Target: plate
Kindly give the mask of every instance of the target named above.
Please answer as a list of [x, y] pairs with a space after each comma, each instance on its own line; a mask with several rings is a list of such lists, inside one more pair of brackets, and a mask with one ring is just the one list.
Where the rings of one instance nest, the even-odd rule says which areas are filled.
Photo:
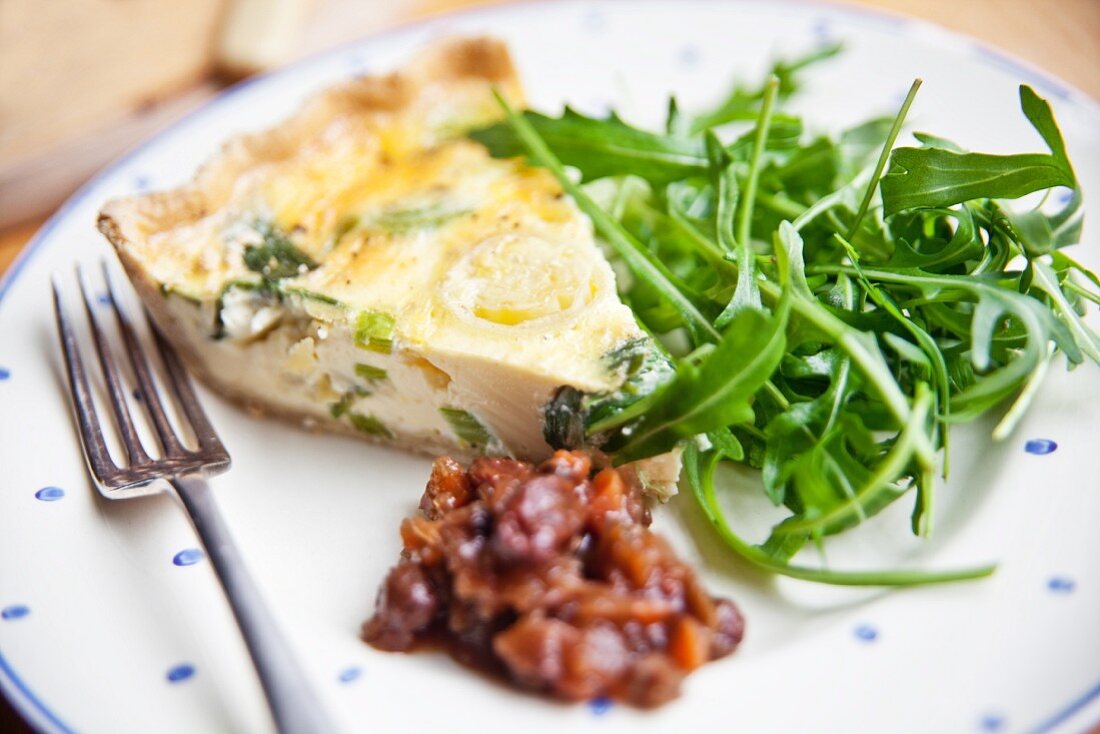
[[[216, 493], [254, 574], [325, 701], [353, 732], [616, 732], [728, 730], [750, 732], [1074, 732], [1100, 720], [1100, 588], [1094, 572], [1100, 548], [1095, 436], [1100, 424], [1100, 371], [1088, 364], [1071, 373], [1053, 370], [1032, 413], [1009, 440], [993, 445], [983, 424], [958, 432], [952, 475], [941, 495], [935, 539], [919, 543], [905, 537], [905, 506], [884, 514], [830, 552], [836, 566], [911, 564], [942, 567], [998, 560], [999, 572], [988, 581], [891, 592], [836, 589], [758, 575], [718, 547], [688, 495], [658, 510], [656, 523], [683, 555], [702, 566], [709, 585], [739, 602], [749, 623], [741, 651], [692, 675], [681, 699], [653, 713], [602, 704], [568, 706], [509, 691], [436, 654], [394, 655], [377, 652], [357, 640], [358, 625], [372, 612], [375, 590], [399, 551], [398, 523], [415, 505], [428, 471], [428, 460], [252, 418], [204, 392], [203, 399], [236, 464], [215, 482]], [[1016, 85], [1026, 81], [1051, 100], [1087, 192], [1100, 192], [1100, 109], [1080, 92], [970, 40], [906, 19], [810, 3], [678, 1], [674, 2], [555, 2], [509, 5], [448, 16], [373, 37], [237, 86], [99, 175], [52, 218], [0, 285], [0, 685], [33, 725], [45, 732], [257, 732], [270, 730], [262, 699], [224, 600], [183, 514], [167, 494], [120, 503], [101, 500], [87, 481], [67, 407], [48, 297], [51, 274], [70, 284], [73, 261], [93, 264], [111, 253], [92, 225], [99, 205], [111, 195], [179, 184], [229, 135], [267, 127], [286, 115], [310, 92], [353, 75], [388, 70], [437, 37], [461, 33], [492, 33], [509, 40], [534, 105], [544, 109], [569, 101], [586, 113], [618, 108], [629, 120], [656, 124], [672, 89], [688, 109], [719, 97], [732, 76], [759, 76], [771, 56], [842, 38], [849, 49], [839, 60], [815, 69], [799, 106], [826, 130], [894, 109], [916, 75], [926, 80], [910, 118], [913, 125], [995, 153], [1038, 149], [1039, 142], [1018, 111]], [[1078, 257], [1095, 266], [1097, 238], [1091, 229]]]

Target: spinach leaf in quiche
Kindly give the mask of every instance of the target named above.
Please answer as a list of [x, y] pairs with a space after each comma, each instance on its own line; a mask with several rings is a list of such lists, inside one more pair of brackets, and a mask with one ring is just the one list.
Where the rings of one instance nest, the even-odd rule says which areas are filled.
[[365, 434], [377, 437], [389, 439], [393, 439], [394, 435], [380, 419], [375, 416], [367, 414], [352, 412], [348, 412], [348, 419], [355, 429]]
[[364, 397], [371, 394], [369, 390], [360, 386], [356, 386], [342, 395], [339, 400], [329, 405], [331, 416], [337, 419], [346, 414], [359, 398]]
[[467, 411], [461, 409], [449, 407], [442, 407], [439, 412], [448, 423], [460, 441], [468, 446], [484, 449], [488, 447], [492, 440], [492, 436], [487, 428], [475, 417]]
[[388, 375], [386, 370], [375, 366], [363, 363], [357, 363], [355, 366], [355, 372], [357, 376], [361, 377], [369, 382], [373, 382], [387, 379]]
[[397, 206], [384, 209], [368, 221], [368, 227], [395, 234], [403, 234], [424, 229], [436, 229], [451, 220], [470, 213], [470, 209], [455, 206], [445, 201], [440, 201], [418, 206]]
[[249, 270], [259, 273], [266, 282], [273, 282], [281, 279], [295, 277], [316, 268], [318, 264], [294, 245], [286, 234], [269, 221], [259, 220], [252, 226], [262, 237], [262, 244], [246, 246], [243, 253], [244, 264]]

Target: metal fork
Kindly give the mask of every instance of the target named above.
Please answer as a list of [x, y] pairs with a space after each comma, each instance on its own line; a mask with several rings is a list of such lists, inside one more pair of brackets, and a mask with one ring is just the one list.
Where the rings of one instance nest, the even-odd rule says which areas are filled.
[[127, 458], [125, 466], [117, 466], [108, 452], [80, 351], [55, 280], [53, 292], [58, 331], [67, 369], [75, 417], [88, 466], [101, 494], [110, 499], [123, 499], [160, 490], [148, 485], [155, 479], [167, 480], [189, 515], [227, 597], [256, 668], [276, 726], [281, 734], [328, 734], [338, 731], [312, 690], [245, 567], [205, 478], [229, 468], [230, 458], [199, 403], [178, 357], [154, 328], [154, 340], [165, 370], [164, 389], [182, 412], [198, 443], [197, 449], [188, 449], [172, 427], [155, 385], [152, 368], [133, 324], [121, 309], [105, 262], [102, 269], [107, 285], [106, 301], [114, 312], [145, 410], [161, 446], [161, 458], [152, 458], [143, 445], [127, 405], [122, 379], [108, 339], [99, 323], [80, 268], [76, 272], [99, 363], [105, 380], [111, 408]]

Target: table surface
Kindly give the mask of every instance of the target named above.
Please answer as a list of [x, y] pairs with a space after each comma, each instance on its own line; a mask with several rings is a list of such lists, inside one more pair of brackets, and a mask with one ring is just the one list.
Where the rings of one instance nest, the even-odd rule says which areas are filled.
[[[1036, 2], [1032, 0], [847, 0], [853, 4], [871, 6], [925, 18], [951, 29], [966, 33], [1006, 50], [1057, 75], [1095, 97], [1100, 99], [1100, 0], [1058, 0], [1054, 2]], [[307, 32], [332, 44], [345, 40], [349, 33], [348, 23], [334, 22], [334, 18], [353, 7], [352, 0], [329, 0], [320, 19], [315, 15]], [[45, 220], [43, 217], [0, 232], [0, 275], [4, 272]], [[414, 15], [485, 3], [476, 0], [429, 0], [413, 4]], [[4, 700], [0, 698], [0, 731], [21, 734], [30, 731]], [[384, 19], [387, 24], [403, 19], [399, 16]], [[361, 35], [377, 28], [363, 27]], [[1100, 734], [1099, 724], [1089, 734]]]

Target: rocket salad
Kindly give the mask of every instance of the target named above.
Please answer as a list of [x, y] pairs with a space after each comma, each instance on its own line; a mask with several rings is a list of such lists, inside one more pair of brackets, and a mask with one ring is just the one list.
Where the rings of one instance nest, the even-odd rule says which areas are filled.
[[[559, 117], [511, 109], [501, 97], [505, 121], [471, 133], [497, 157], [523, 156], [554, 174], [628, 273], [618, 285], [639, 323], [664, 344], [658, 370], [649, 358], [634, 359], [630, 369], [647, 373], [630, 399], [614, 401], [564, 388], [550, 408], [549, 437], [560, 447], [585, 439], [623, 463], [682, 447], [687, 480], [719, 535], [733, 550], [763, 569], [803, 579], [843, 585], [913, 585], [987, 576], [994, 566], [944, 571], [907, 570], [847, 571], [792, 563], [799, 550], [855, 526], [904, 496], [912, 497], [911, 532], [931, 534], [936, 485], [949, 469], [949, 426], [1000, 411], [993, 439], [1006, 438], [1023, 414], [1057, 353], [1072, 367], [1087, 360], [1100, 363], [1100, 337], [1081, 319], [1089, 302], [1100, 304], [1100, 280], [1063, 251], [1081, 235], [1082, 198], [1051, 107], [1028, 86], [1019, 87], [1021, 109], [1046, 150], [1007, 156], [972, 152], [937, 136], [915, 132], [916, 146], [894, 147], [921, 82], [915, 82], [895, 118], [873, 119], [833, 136], [809, 135], [805, 120], [784, 110], [784, 102], [798, 90], [798, 70], [838, 52], [833, 46], [798, 61], [777, 63], [764, 84], [737, 87], [714, 109], [690, 118], [671, 99], [664, 131], [643, 131], [612, 115], [594, 119], [567, 108]], [[725, 461], [756, 467], [769, 500], [790, 512], [758, 546], [740, 537], [719, 503], [714, 471]], [[1047, 193], [1038, 204], [1012, 201], [1037, 192]]]

